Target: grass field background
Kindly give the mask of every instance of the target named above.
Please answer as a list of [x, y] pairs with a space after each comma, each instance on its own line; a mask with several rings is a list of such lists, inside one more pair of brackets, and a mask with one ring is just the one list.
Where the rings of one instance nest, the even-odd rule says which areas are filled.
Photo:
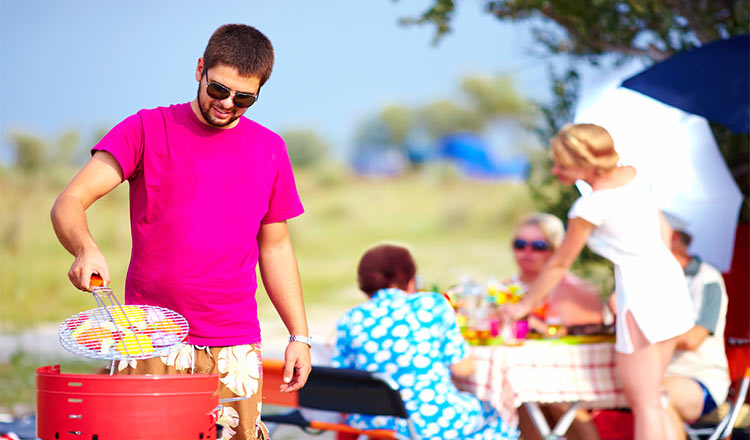
[[[297, 171], [297, 185], [307, 213], [289, 222], [302, 278], [303, 288], [312, 334], [330, 333], [337, 316], [365, 298], [356, 288], [355, 270], [360, 256], [370, 246], [385, 241], [407, 244], [414, 254], [424, 286], [446, 288], [468, 275], [483, 283], [490, 276], [505, 277], [515, 271], [509, 244], [512, 224], [533, 208], [524, 184], [516, 182], [471, 180], [463, 178], [449, 165], [435, 165], [400, 177], [378, 179], [357, 177], [341, 166], [329, 165]], [[57, 195], [74, 175], [75, 169], [52, 169], [31, 174], [3, 168], [0, 172], [0, 330], [7, 335], [45, 324], [56, 325], [70, 315], [96, 306], [90, 295], [77, 291], [68, 281], [67, 274], [72, 258], [57, 241], [49, 219], [49, 211]], [[91, 206], [87, 213], [90, 229], [107, 259], [112, 277], [112, 287], [122, 301], [130, 248], [127, 183]], [[19, 354], [12, 363], [0, 369], [0, 406], [8, 407], [20, 401], [33, 402], [33, 358]], [[262, 289], [258, 294], [265, 349], [282, 350], [286, 333]], [[54, 359], [39, 359], [38, 362], [54, 362]]]

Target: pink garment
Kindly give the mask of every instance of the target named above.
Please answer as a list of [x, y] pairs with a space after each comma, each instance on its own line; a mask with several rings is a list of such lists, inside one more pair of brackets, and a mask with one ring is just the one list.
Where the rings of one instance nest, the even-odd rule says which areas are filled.
[[256, 267], [259, 255], [257, 237], [261, 224], [283, 221], [301, 214], [303, 209], [297, 193], [291, 166], [283, 140], [273, 132], [244, 117], [232, 129], [219, 129], [202, 124], [188, 103], [140, 111], [114, 127], [91, 151], [105, 150], [115, 157], [130, 185], [130, 216], [133, 245], [125, 292], [126, 303], [159, 305], [182, 313], [190, 325], [189, 344], [223, 346], [258, 343], [261, 339], [255, 295], [257, 286]]

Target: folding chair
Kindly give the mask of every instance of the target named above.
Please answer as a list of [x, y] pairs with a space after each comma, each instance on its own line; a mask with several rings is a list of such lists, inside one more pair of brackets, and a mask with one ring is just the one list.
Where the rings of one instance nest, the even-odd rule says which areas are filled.
[[296, 392], [290, 393], [280, 393], [279, 388], [282, 382], [283, 362], [279, 360], [263, 359], [263, 404], [280, 406], [297, 408], [288, 412], [280, 414], [262, 414], [261, 419], [265, 422], [294, 425], [308, 432], [332, 431], [355, 435], [365, 435], [375, 439], [404, 439], [397, 432], [388, 430], [361, 430], [342, 423], [333, 423], [316, 420], [308, 420], [299, 410], [299, 408], [329, 411], [348, 414], [352, 413], [372, 415], [391, 416], [406, 419], [411, 439], [419, 438], [398, 391], [383, 380], [367, 372], [318, 366], [314, 366], [305, 386]]
[[745, 401], [750, 383], [750, 366], [745, 371], [734, 399], [735, 400], [729, 401], [729, 410], [725, 416], [716, 424], [712, 426], [705, 426], [700, 423], [689, 424], [685, 423], [685, 429], [690, 440], [700, 440], [705, 437], [709, 440], [728, 439], [730, 438], [736, 421], [742, 406]]

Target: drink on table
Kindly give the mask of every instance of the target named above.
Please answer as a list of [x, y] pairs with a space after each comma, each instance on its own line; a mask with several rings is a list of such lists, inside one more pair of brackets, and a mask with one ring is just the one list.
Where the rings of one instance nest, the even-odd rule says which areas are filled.
[[564, 335], [564, 328], [562, 324], [562, 318], [556, 316], [552, 316], [548, 315], [546, 319], [547, 331], [547, 337], [552, 338], [558, 338]]

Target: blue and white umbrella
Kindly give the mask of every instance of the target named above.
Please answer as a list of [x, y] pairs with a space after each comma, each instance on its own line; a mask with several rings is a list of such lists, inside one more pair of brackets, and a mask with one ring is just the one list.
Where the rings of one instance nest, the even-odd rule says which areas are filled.
[[[623, 164], [632, 165], [650, 181], [653, 191], [662, 210], [675, 214], [686, 221], [693, 240], [690, 251], [723, 271], [728, 271], [732, 259], [735, 233], [742, 196], [718, 148], [706, 119], [671, 106], [622, 86], [622, 81], [643, 70], [644, 64], [634, 61], [616, 70], [590, 79], [584, 76], [575, 122], [594, 123], [605, 127], [611, 134]], [[582, 191], [591, 190], [579, 185]]]
[[679, 53], [646, 69], [623, 81], [623, 86], [690, 113], [702, 116], [709, 120], [725, 126], [738, 133], [750, 133], [750, 35], [741, 35], [728, 39], [718, 40], [689, 51]]

